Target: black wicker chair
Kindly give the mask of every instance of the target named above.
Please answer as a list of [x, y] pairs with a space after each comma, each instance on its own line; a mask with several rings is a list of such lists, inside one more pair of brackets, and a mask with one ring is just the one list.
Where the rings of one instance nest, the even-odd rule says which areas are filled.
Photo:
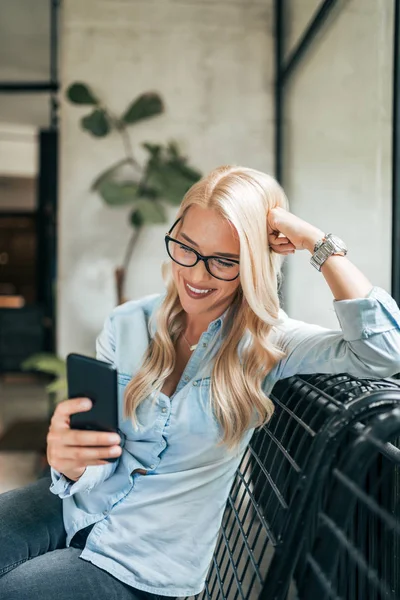
[[[348, 580], [343, 569], [346, 544], [337, 541], [333, 547], [332, 534], [325, 522], [331, 518], [332, 503], [328, 503], [333, 494], [340, 508], [337, 532], [342, 527], [353, 528], [357, 486], [365, 484], [364, 478], [360, 484], [357, 463], [349, 457], [365, 431], [371, 431], [369, 440], [378, 434], [384, 436], [378, 441], [382, 446], [387, 442], [386, 433], [396, 428], [400, 406], [400, 382], [393, 379], [357, 379], [346, 374], [334, 375], [295, 376], [278, 382], [271, 393], [276, 409], [269, 424], [254, 434], [235, 477], [224, 514], [219, 537], [208, 575], [205, 590], [196, 597], [200, 600], [286, 600], [293, 599], [322, 600], [326, 599], [361, 600], [399, 599], [400, 590], [398, 578], [399, 570], [387, 564], [378, 568], [371, 558], [364, 559], [363, 578], [386, 578], [382, 586], [376, 585], [377, 594], [391, 587], [391, 596], [362, 596], [342, 591]], [[393, 464], [391, 477], [383, 483], [383, 466], [377, 463], [377, 446], [372, 443], [363, 445], [362, 464], [374, 461], [375, 470], [369, 485], [379, 487], [383, 493], [368, 496], [390, 519], [379, 521], [376, 515], [369, 531], [376, 556], [386, 556], [388, 561], [391, 547], [399, 550], [399, 537], [395, 530], [396, 517], [390, 509], [397, 491], [397, 511], [400, 485], [397, 462], [395, 476]], [[335, 477], [338, 467], [353, 484], [342, 497]], [[333, 573], [328, 557], [331, 543], [337, 568]], [[375, 423], [389, 422], [385, 419], [397, 421], [382, 431]], [[362, 568], [354, 558], [353, 574], [348, 576], [354, 579], [356, 570]], [[398, 459], [398, 451], [393, 443], [389, 452]], [[325, 516], [321, 517], [321, 507], [327, 505]], [[319, 567], [318, 558], [322, 551], [323, 565]], [[363, 496], [366, 511], [369, 504]], [[322, 566], [327, 573], [319, 573]]]

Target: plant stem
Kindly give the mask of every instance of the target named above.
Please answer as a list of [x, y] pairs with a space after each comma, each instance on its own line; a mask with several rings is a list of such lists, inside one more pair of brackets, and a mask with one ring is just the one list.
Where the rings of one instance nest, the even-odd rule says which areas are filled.
[[125, 254], [123, 262], [123, 267], [124, 271], [126, 271], [128, 267], [133, 251], [137, 243], [139, 236], [142, 227], [133, 227], [133, 232], [129, 240], [127, 248]]
[[117, 296], [117, 301], [118, 305], [122, 304], [125, 300], [124, 292], [126, 275], [128, 266], [135, 246], [138, 240], [141, 227], [134, 227], [134, 230], [130, 238], [125, 255], [122, 267], [116, 268], [115, 273], [115, 277]]
[[122, 126], [118, 129], [118, 130], [121, 136], [123, 143], [126, 155], [129, 159], [133, 166], [137, 167], [136, 168], [141, 170], [139, 163], [136, 160], [133, 155], [133, 150], [128, 132], [127, 133], [126, 127]]

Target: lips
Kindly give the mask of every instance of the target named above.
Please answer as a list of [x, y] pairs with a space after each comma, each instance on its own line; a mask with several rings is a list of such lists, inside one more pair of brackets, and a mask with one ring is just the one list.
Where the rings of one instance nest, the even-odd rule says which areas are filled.
[[[209, 296], [215, 291], [217, 291], [215, 289], [211, 289], [211, 291], [206, 293], [202, 292], [197, 293], [193, 291], [188, 287], [188, 283], [184, 280], [185, 286], [185, 290], [188, 295], [192, 298], [197, 299], [204, 298]], [[210, 289], [208, 288], [203, 288], [199, 287], [196, 289]], [[193, 286], [191, 287], [195, 287], [197, 286]]]

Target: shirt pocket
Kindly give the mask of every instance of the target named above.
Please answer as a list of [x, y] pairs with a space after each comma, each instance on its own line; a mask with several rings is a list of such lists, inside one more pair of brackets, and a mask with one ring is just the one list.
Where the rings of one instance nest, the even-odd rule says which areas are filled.
[[192, 388], [187, 400], [194, 409], [190, 419], [190, 429], [192, 433], [204, 435], [210, 435], [214, 437], [221, 434], [221, 429], [210, 401], [211, 387], [211, 377], [204, 377], [199, 379], [195, 379], [192, 383]]
[[154, 428], [158, 415], [159, 410], [156, 402], [156, 398], [153, 392], [139, 404], [136, 410], [136, 415], [139, 425], [139, 430], [135, 429], [130, 418], [123, 419], [123, 411], [126, 389], [133, 376], [125, 373], [118, 373], [118, 380], [119, 414], [119, 422], [122, 423], [121, 429], [129, 440], [136, 440], [142, 437], [145, 432]]

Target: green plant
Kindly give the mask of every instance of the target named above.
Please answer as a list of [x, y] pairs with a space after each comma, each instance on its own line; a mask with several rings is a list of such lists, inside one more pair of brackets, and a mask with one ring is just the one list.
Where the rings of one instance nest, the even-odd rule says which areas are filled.
[[147, 153], [147, 161], [141, 166], [134, 155], [129, 132], [130, 127], [142, 121], [164, 113], [164, 105], [160, 95], [155, 92], [145, 93], [134, 99], [121, 116], [114, 115], [97, 97], [87, 84], [76, 81], [67, 88], [66, 95], [71, 103], [92, 106], [91, 112], [80, 120], [82, 128], [93, 136], [102, 138], [114, 132], [120, 135], [123, 147], [124, 156], [110, 166], [93, 181], [91, 189], [97, 192], [107, 205], [115, 207], [131, 205], [132, 209], [129, 219], [133, 232], [126, 249], [122, 264], [115, 272], [118, 305], [124, 301], [124, 288], [126, 272], [141, 229], [145, 224], [166, 223], [165, 202], [177, 206], [188, 189], [201, 178], [201, 173], [187, 163], [187, 158], [182, 156], [176, 143], [170, 142], [165, 145], [148, 143], [142, 144]]
[[45, 387], [52, 404], [52, 413], [55, 408], [56, 403], [67, 398], [67, 394], [66, 361], [51, 353], [37, 353], [30, 356], [22, 362], [21, 369], [25, 371], [38, 371], [53, 376], [53, 380]]

